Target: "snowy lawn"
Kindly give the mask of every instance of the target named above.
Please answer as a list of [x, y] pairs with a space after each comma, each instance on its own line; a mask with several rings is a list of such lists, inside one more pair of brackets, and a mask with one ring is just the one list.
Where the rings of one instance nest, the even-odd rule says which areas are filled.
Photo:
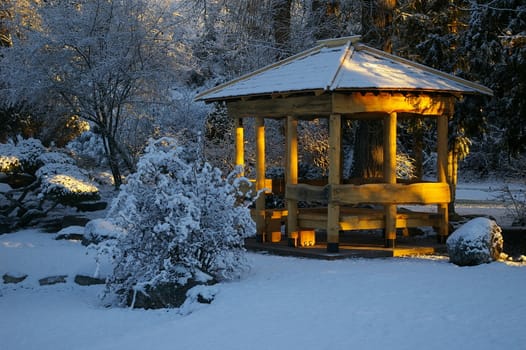
[[[185, 310], [154, 310], [106, 309], [97, 298], [103, 286], [82, 287], [73, 282], [74, 274], [92, 274], [96, 267], [91, 256], [77, 241], [54, 241], [54, 235], [30, 230], [0, 236], [0, 274], [28, 274], [27, 279], [18, 284], [0, 284], [0, 350], [35, 349], [98, 349], [229, 349], [445, 349], [524, 349], [526, 345], [525, 321], [526, 317], [526, 266], [499, 262], [472, 267], [458, 267], [439, 257], [424, 258], [358, 259], [333, 262], [250, 254], [254, 268], [243, 280], [218, 285], [219, 292], [212, 304], [196, 306]], [[38, 279], [56, 274], [68, 274], [67, 283], [39, 287]]]

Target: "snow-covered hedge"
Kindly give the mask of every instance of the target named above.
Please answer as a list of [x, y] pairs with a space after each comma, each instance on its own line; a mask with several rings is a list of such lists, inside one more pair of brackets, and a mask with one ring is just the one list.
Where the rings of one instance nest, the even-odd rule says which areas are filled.
[[168, 300], [177, 289], [185, 289], [196, 284], [206, 284], [215, 281], [239, 277], [248, 267], [244, 246], [244, 238], [255, 234], [255, 226], [248, 207], [251, 201], [244, 189], [249, 188], [248, 180], [233, 173], [224, 178], [218, 169], [200, 161], [189, 161], [189, 150], [179, 146], [174, 138], [162, 138], [150, 142], [143, 157], [139, 160], [136, 173], [130, 175], [118, 196], [114, 201], [107, 216], [127, 233], [118, 236], [112, 255], [115, 256], [113, 273], [108, 283], [108, 295], [114, 296], [118, 304], [134, 304], [138, 298], [156, 293], [163, 302], [156, 302], [150, 307], [170, 307], [179, 306], [181, 300]]

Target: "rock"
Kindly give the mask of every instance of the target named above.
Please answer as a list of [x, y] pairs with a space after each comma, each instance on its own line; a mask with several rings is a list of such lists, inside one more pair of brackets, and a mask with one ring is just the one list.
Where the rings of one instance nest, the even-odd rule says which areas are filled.
[[27, 274], [9, 274], [7, 273], [2, 276], [4, 284], [11, 284], [9, 283], [15, 284], [19, 283], [25, 280], [28, 276]]
[[106, 209], [107, 205], [107, 202], [101, 201], [87, 201], [85, 202], [80, 202], [75, 204], [75, 208], [76, 207], [78, 211], [85, 212], [89, 212], [98, 211]]
[[88, 276], [80, 275], [76, 275], [74, 281], [76, 283], [79, 285], [84, 286], [96, 285], [105, 284], [105, 279], [96, 278]]
[[83, 245], [87, 246], [91, 244], [97, 244], [105, 240], [117, 238], [119, 234], [123, 233], [123, 230], [108, 220], [102, 219], [95, 219], [90, 221], [85, 225], [84, 232], [84, 236], [82, 242]]
[[[182, 286], [175, 283], [168, 282], [159, 284], [154, 287], [148, 286], [145, 289], [143, 293], [139, 291], [134, 294], [133, 290], [128, 293], [127, 302], [128, 306], [133, 305], [134, 308], [152, 309], [167, 308], [177, 308], [184, 304], [187, 298], [194, 298], [201, 303], [211, 303], [215, 294], [207, 293], [202, 292], [202, 289], [194, 289], [194, 287], [202, 285], [211, 285], [215, 283], [213, 280], [206, 283], [189, 280], [186, 284]], [[186, 294], [193, 289], [195, 293]]]
[[55, 240], [76, 240], [80, 241], [83, 239], [84, 227], [80, 226], [70, 226], [68, 227], [63, 229], [56, 233]]
[[59, 275], [55, 276], [51, 276], [44, 278], [40, 279], [39, 282], [40, 286], [48, 285], [52, 285], [60, 283], [66, 283], [66, 281], [67, 275]]
[[497, 225], [495, 221], [487, 218], [480, 217], [469, 221], [455, 230], [447, 240], [446, 244], [450, 262], [460, 266], [472, 266], [490, 262], [499, 259], [502, 252], [504, 243], [501, 233], [501, 228]]

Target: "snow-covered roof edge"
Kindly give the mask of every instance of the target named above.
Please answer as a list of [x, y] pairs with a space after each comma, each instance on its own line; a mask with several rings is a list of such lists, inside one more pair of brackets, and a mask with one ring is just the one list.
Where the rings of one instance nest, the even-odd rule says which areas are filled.
[[[359, 41], [362, 36], [350, 36], [333, 39], [320, 40], [316, 42], [316, 46], [304, 51], [256, 70], [224, 83], [199, 93], [195, 98], [196, 101], [202, 101], [206, 100], [206, 96], [214, 93], [220, 90], [256, 75], [282, 65], [286, 64], [290, 62], [310, 55], [321, 50], [322, 48], [339, 46], [345, 44], [348, 46]], [[342, 61], [335, 73], [335, 75], [328, 83], [333, 83], [342, 65]]]
[[486, 95], [493, 96], [493, 90], [481, 84], [476, 83], [442, 71], [433, 68], [429, 66], [425, 65], [385, 52], [360, 43], [356, 43], [353, 45], [357, 51], [365, 51], [378, 56], [384, 57], [388, 59], [412, 66], [419, 69], [423, 70], [438, 76], [451, 80], [468, 87], [481, 94]]
[[[345, 45], [344, 52], [337, 68], [332, 76], [330, 77], [326, 86], [320, 88], [320, 90], [330, 91], [334, 91], [334, 84], [340, 72], [346, 58], [352, 56], [353, 51], [365, 51], [371, 54], [419, 69], [449, 80], [467, 87], [465, 93], [477, 93], [485, 95], [493, 96], [493, 91], [482, 85], [438, 70], [430, 67], [368, 46], [360, 43], [361, 36], [349, 36], [347, 37], [321, 40], [317, 41], [317, 45], [312, 48], [287, 58], [261, 68], [232, 80], [209, 89], [198, 94], [195, 98], [196, 101], [205, 101], [210, 102], [220, 100], [224, 98], [232, 98], [246, 96], [250, 95], [241, 94], [236, 96], [213, 96], [217, 92], [228, 87], [257, 75], [299, 59], [303, 58], [318, 52], [325, 48], [337, 47]], [[211, 94], [213, 97], [207, 98]]]

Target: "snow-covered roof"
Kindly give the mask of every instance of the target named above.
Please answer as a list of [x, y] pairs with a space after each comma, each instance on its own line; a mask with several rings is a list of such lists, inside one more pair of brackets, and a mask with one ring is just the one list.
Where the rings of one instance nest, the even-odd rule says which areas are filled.
[[198, 95], [196, 99], [205, 101], [228, 100], [242, 97], [314, 91], [336, 92], [341, 91], [413, 91], [440, 92], [458, 94], [477, 94], [492, 95], [492, 90], [486, 87], [402, 58], [367, 46], [359, 43], [359, 37], [344, 38], [320, 41], [316, 47], [206, 91]]

